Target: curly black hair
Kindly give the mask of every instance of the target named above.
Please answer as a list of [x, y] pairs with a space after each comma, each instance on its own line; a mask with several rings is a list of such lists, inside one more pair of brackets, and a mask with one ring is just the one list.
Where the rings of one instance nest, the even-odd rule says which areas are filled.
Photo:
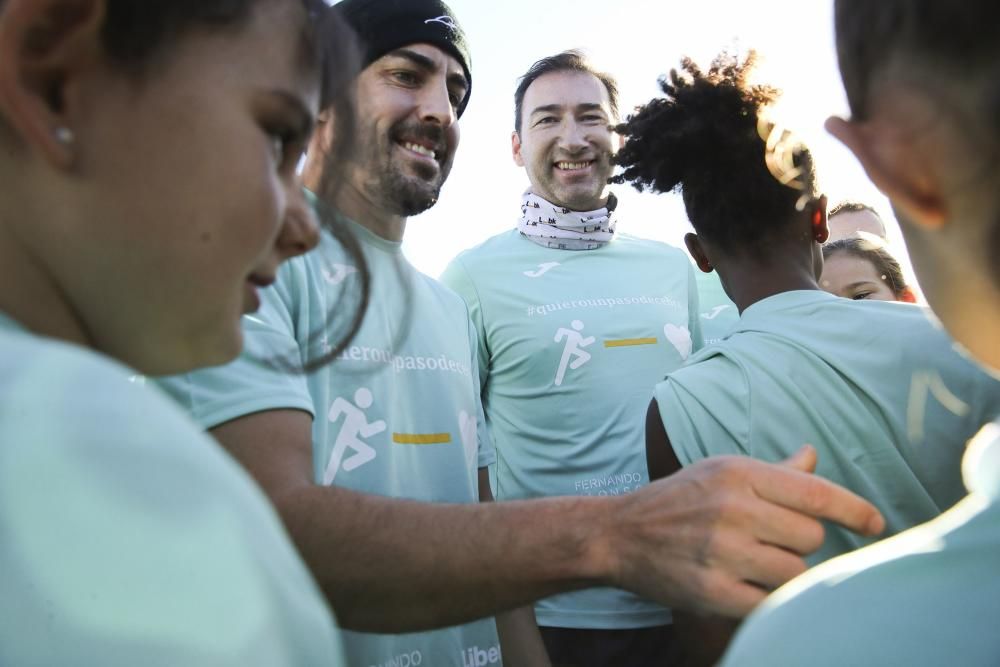
[[790, 141], [790, 135], [760, 118], [762, 109], [776, 101], [780, 91], [770, 86], [749, 84], [748, 79], [757, 58], [752, 50], [742, 62], [726, 52], [716, 57], [705, 72], [689, 58], [683, 59], [681, 67], [659, 80], [664, 95], [639, 108], [615, 129], [628, 139], [616, 158], [623, 171], [611, 181], [632, 184], [636, 189], [666, 192], [681, 190], [689, 219], [697, 232], [728, 251], [762, 249], [765, 237], [791, 221], [802, 201], [817, 197], [813, 160], [807, 149]]

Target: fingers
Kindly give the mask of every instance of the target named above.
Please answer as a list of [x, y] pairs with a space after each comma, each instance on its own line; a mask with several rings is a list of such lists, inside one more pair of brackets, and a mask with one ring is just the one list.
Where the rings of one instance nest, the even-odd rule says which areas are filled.
[[[777, 588], [806, 570], [806, 563], [799, 555], [772, 543], [761, 541], [756, 533], [759, 521], [750, 526], [734, 526], [727, 530], [718, 530], [707, 547], [703, 562], [710, 567], [725, 572], [733, 578], [762, 585], [768, 589]], [[813, 551], [821, 545], [823, 540], [822, 528], [815, 521], [803, 519], [815, 524], [815, 528], [808, 531], [813, 540], [817, 534], [819, 539], [809, 544], [804, 553]]]
[[[754, 509], [748, 523], [752, 524], [749, 528], [759, 542], [777, 547], [790, 553], [804, 556], [813, 553], [822, 547], [825, 537], [824, 527], [819, 520], [770, 502], [761, 501]], [[775, 583], [770, 580], [761, 580], [762, 582]], [[785, 582], [778, 580], [778, 585]]]
[[755, 492], [763, 499], [791, 510], [816, 518], [831, 520], [855, 532], [865, 535], [878, 535], [884, 528], [884, 519], [872, 504], [853, 493], [827, 480], [787, 467], [760, 463], [761, 470], [750, 478]]
[[849, 129], [850, 125], [848, 121], [838, 116], [830, 116], [824, 123], [824, 129], [830, 134], [843, 143], [847, 143], [845, 138], [849, 133]]
[[781, 462], [781, 465], [807, 473], [814, 473], [817, 462], [817, 456], [815, 448], [808, 444], [802, 446], [795, 454]]
[[704, 590], [705, 595], [702, 602], [694, 611], [715, 614], [732, 618], [743, 618], [748, 614], [767, 597], [769, 591], [756, 585], [740, 580], [722, 576], [717, 573], [712, 573]]

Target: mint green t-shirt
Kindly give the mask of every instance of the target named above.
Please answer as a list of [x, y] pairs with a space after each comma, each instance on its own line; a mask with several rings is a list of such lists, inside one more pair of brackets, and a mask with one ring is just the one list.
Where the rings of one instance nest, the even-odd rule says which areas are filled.
[[[693, 270], [684, 252], [664, 244], [619, 234], [610, 244], [596, 250], [574, 251], [542, 247], [512, 231], [494, 237], [455, 258], [441, 278], [465, 299], [477, 329], [484, 407], [498, 458], [492, 478], [498, 500], [575, 495], [618, 495], [628, 493], [648, 483], [644, 444], [644, 417], [655, 383], [702, 345]], [[669, 623], [668, 610], [616, 589], [594, 589], [550, 597], [536, 604], [539, 625], [572, 628], [624, 629]]]
[[231, 458], [155, 387], [129, 382], [134, 372], [91, 351], [29, 333], [0, 314], [0, 665], [99, 665], [109, 667], [200, 665], [344, 665], [339, 635], [326, 603], [262, 492]]
[[700, 323], [705, 345], [713, 344], [723, 339], [734, 327], [739, 320], [740, 315], [738, 309], [725, 292], [717, 273], [713, 271], [708, 273], [695, 269], [696, 284], [698, 289], [700, 313]]
[[[702, 351], [656, 387], [656, 396], [666, 432], [682, 466], [719, 454], [740, 454], [768, 461], [780, 461], [808, 442], [818, 450], [818, 473], [873, 502], [885, 516], [888, 536], [938, 516], [965, 496], [959, 465], [969, 439], [986, 423], [1000, 414], [1000, 383], [955, 350], [951, 341], [924, 308], [908, 304], [843, 299], [818, 290], [785, 292], [762, 300], [747, 308], [730, 337]], [[825, 545], [808, 559], [812, 565], [872, 542], [838, 526], [828, 524]]]
[[[464, 302], [451, 291], [414, 269], [401, 254], [400, 245], [380, 238], [359, 225], [350, 225], [363, 250], [373, 280], [370, 300], [361, 331], [336, 361], [307, 376], [281, 369], [260, 360], [286, 359], [292, 364], [324, 354], [335, 341], [330, 326], [343, 323], [353, 314], [343, 304], [357, 295], [358, 270], [334, 238], [324, 230], [318, 249], [283, 264], [275, 285], [262, 293], [262, 306], [256, 314], [244, 317], [245, 354], [231, 365], [165, 380], [164, 385], [206, 429], [259, 410], [300, 409], [313, 415], [313, 457], [315, 482], [386, 496], [436, 502], [462, 503], [479, 502], [478, 469], [493, 463], [493, 450], [484, 432], [474, 332]], [[343, 631], [349, 664], [364, 667], [401, 664], [463, 667], [469, 651], [498, 656], [500, 647], [493, 618], [431, 632], [389, 635]]]
[[864, 549], [830, 561], [811, 570], [772, 594], [744, 624], [721, 664], [727, 667], [763, 665], [770, 667], [842, 667], [846, 665], [905, 665], [909, 667], [939, 667], [946, 664], [967, 667], [995, 667], [1000, 664], [1000, 575], [1000, 424], [993, 424], [971, 445], [962, 466], [971, 494], [952, 509], [931, 522]]

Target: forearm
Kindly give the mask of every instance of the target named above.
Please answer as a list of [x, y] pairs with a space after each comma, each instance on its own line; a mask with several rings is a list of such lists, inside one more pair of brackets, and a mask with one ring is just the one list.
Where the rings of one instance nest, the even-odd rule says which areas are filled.
[[291, 535], [345, 627], [363, 631], [406, 632], [456, 624], [510, 610], [555, 593], [609, 583], [608, 555], [603, 534], [611, 531], [613, 504], [590, 498], [559, 498], [540, 501], [451, 505], [421, 503], [359, 493], [341, 488], [308, 486], [274, 499]]
[[529, 667], [550, 667], [550, 661], [536, 621], [533, 607], [529, 605], [510, 611], [501, 613], [496, 616], [496, 624], [505, 664]]

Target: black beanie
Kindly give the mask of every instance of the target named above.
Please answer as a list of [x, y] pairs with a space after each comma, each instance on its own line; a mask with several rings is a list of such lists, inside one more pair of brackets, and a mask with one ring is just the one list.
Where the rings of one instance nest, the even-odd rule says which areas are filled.
[[423, 43], [431, 44], [456, 58], [463, 68], [468, 85], [466, 95], [457, 108], [457, 116], [461, 116], [467, 105], [472, 92], [471, 57], [466, 37], [450, 8], [441, 0], [344, 0], [333, 6], [361, 38], [364, 53], [363, 66], [367, 66], [384, 55], [396, 49], [410, 44]]

